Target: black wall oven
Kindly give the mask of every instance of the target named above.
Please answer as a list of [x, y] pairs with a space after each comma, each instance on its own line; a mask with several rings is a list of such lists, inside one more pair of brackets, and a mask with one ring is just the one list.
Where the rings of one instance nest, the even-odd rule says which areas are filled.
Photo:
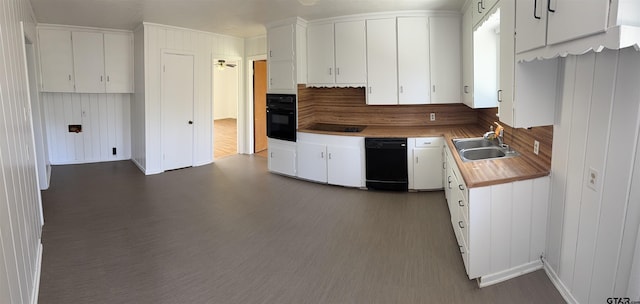
[[267, 136], [271, 138], [296, 142], [296, 131], [297, 127], [296, 114], [296, 94], [267, 94]]

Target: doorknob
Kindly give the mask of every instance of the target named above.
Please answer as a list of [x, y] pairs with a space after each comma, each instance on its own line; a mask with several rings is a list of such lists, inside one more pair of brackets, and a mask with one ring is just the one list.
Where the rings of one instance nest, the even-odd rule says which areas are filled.
[[193, 124], [193, 121], [189, 120], [191, 121], [188, 121], [188, 124], [191, 124], [189, 125]]

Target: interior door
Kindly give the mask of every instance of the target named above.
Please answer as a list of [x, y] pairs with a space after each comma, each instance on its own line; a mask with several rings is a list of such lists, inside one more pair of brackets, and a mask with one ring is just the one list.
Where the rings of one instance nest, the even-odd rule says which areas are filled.
[[163, 64], [162, 75], [162, 137], [163, 159], [163, 170], [170, 170], [179, 168], [188, 167], [193, 165], [193, 128], [194, 124], [193, 120], [194, 94], [194, 55], [182, 54], [164, 53], [162, 57]]
[[266, 118], [266, 100], [267, 84], [266, 80], [267, 76], [267, 64], [266, 60], [261, 60], [259, 61], [254, 61], [254, 152], [259, 152], [267, 149], [268, 145], [266, 130], [267, 119]]

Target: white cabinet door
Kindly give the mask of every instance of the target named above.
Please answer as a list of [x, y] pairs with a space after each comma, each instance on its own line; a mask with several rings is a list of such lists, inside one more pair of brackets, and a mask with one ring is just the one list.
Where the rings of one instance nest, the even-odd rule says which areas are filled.
[[566, 41], [576, 38], [605, 31], [608, 25], [609, 7], [611, 1], [593, 0], [585, 0], [581, 1], [569, 0], [556, 0], [554, 1], [549, 1], [548, 19], [547, 43], [549, 45]]
[[414, 189], [440, 189], [443, 187], [442, 180], [442, 155], [441, 146], [431, 148], [413, 148], [414, 184]]
[[463, 82], [462, 93], [463, 103], [472, 108], [474, 103], [473, 84], [474, 79], [473, 60], [473, 36], [472, 13], [473, 6], [470, 6], [465, 12], [462, 18], [462, 76]]
[[67, 30], [47, 29], [41, 29], [38, 31], [39, 39], [40, 59], [42, 83], [42, 91], [47, 92], [74, 92], [72, 45], [71, 38], [71, 32]]
[[268, 83], [270, 92], [285, 91], [291, 91], [296, 89], [294, 74], [294, 69], [292, 61], [271, 61], [268, 65], [269, 83]]
[[511, 126], [513, 125], [513, 108], [514, 88], [515, 66], [515, 39], [514, 35], [515, 17], [515, 6], [513, 1], [502, 1], [498, 4], [500, 8], [500, 40], [499, 55], [500, 55], [498, 91], [498, 110], [500, 121], [504, 122]]
[[362, 187], [362, 176], [361, 147], [344, 146], [334, 146], [331, 145], [327, 146], [328, 158], [328, 183], [331, 184], [352, 187]]
[[74, 65], [75, 83], [75, 91], [79, 93], [105, 93], [104, 58], [103, 34], [94, 32], [72, 32], [72, 38]]
[[367, 78], [367, 104], [372, 105], [393, 105], [398, 103], [397, 84], [397, 59], [396, 36], [396, 18], [389, 18], [387, 19], [375, 19], [366, 21], [367, 27], [367, 69], [368, 73]]
[[268, 162], [268, 171], [292, 176], [296, 176], [296, 142], [288, 142], [279, 140], [269, 139], [268, 148], [269, 155]]
[[267, 33], [268, 47], [268, 60], [294, 60], [294, 25], [288, 24], [290, 25], [279, 26], [268, 29]]
[[313, 84], [323, 84], [327, 85], [335, 83], [334, 50], [334, 30], [333, 23], [327, 23], [329, 24], [312, 25], [307, 28], [307, 48], [308, 62], [307, 66], [308, 70], [307, 79], [308, 83]]
[[516, 53], [517, 53], [545, 46], [546, 42], [547, 20], [547, 1], [543, 0], [517, 0], [516, 7], [516, 27], [518, 40], [516, 38]]
[[133, 36], [128, 33], [104, 33], [104, 42], [105, 58], [104, 62], [106, 79], [106, 93], [134, 93], [133, 78]]
[[365, 20], [357, 20], [359, 21], [335, 22], [335, 79], [337, 84], [358, 84], [363, 85], [367, 82], [366, 57], [366, 41]]
[[460, 94], [461, 76], [461, 58], [460, 47], [461, 21], [459, 17], [455, 16], [438, 16], [429, 18], [430, 38], [430, 59], [431, 81], [431, 103], [457, 103], [461, 102]]
[[398, 66], [399, 104], [427, 104], [430, 102], [429, 89], [430, 84], [429, 73], [429, 26], [428, 17], [403, 17], [397, 19], [397, 38]]
[[326, 183], [327, 181], [327, 151], [326, 145], [322, 144], [305, 142], [298, 141], [297, 144], [297, 177], [310, 180]]

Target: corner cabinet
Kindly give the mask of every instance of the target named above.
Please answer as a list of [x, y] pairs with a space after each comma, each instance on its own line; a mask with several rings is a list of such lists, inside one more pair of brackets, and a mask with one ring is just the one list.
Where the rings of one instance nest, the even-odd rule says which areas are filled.
[[408, 138], [407, 142], [408, 164], [408, 188], [411, 190], [439, 190], [443, 188], [442, 176], [443, 166], [443, 156], [442, 149], [444, 138], [440, 137], [425, 137], [421, 138]]
[[303, 179], [317, 182], [350, 187], [365, 187], [364, 170], [364, 138], [353, 136], [341, 136], [305, 133], [298, 133], [297, 152], [297, 177]]
[[451, 222], [467, 275], [471, 279], [477, 279], [480, 287], [491, 285], [543, 268], [541, 258], [545, 249], [548, 200], [550, 181], [548, 176], [539, 178], [476, 188], [468, 188], [461, 173], [456, 164], [451, 150], [445, 145], [445, 155], [446, 169], [444, 177], [445, 193], [451, 217]]
[[296, 168], [296, 142], [286, 141], [268, 138], [268, 171], [290, 176], [296, 176], [297, 169]]
[[295, 18], [267, 26], [267, 37], [268, 55], [267, 53], [268, 92], [272, 93], [295, 94], [297, 91], [297, 83], [306, 81], [306, 23], [301, 19]]
[[88, 30], [83, 28], [59, 27], [49, 26], [38, 30], [40, 46], [40, 59], [42, 83], [41, 91], [46, 92], [106, 93], [133, 93], [133, 33], [125, 32]]

